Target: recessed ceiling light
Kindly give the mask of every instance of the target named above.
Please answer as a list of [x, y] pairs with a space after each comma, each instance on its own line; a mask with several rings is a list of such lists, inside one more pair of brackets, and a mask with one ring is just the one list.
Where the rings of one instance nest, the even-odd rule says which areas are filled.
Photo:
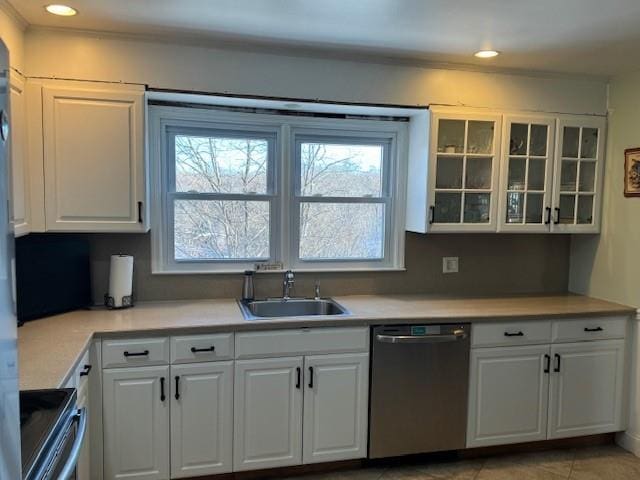
[[46, 11], [52, 14], [60, 16], [73, 16], [77, 14], [77, 10], [69, 6], [60, 4], [52, 4], [45, 7]]
[[491, 58], [495, 57], [499, 55], [499, 52], [494, 50], [481, 50], [477, 52], [474, 55], [479, 58]]

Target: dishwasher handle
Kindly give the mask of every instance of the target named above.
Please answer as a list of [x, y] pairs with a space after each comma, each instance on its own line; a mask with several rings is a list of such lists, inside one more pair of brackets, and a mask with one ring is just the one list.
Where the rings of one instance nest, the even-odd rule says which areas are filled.
[[395, 335], [377, 334], [376, 339], [378, 342], [396, 344], [420, 344], [452, 342], [465, 339], [467, 338], [467, 333], [462, 329], [458, 329], [448, 334], [418, 335]]

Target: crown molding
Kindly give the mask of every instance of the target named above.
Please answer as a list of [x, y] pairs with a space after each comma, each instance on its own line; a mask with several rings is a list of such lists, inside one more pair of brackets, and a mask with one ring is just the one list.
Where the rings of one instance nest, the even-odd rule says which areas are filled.
[[18, 24], [21, 30], [25, 31], [30, 25], [29, 23], [19, 12], [8, 0], [0, 0], [0, 10], [6, 14]]

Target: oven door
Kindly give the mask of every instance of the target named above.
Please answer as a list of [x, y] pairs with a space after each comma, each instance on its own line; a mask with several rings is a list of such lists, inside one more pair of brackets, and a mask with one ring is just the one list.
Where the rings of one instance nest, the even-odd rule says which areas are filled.
[[86, 408], [75, 411], [71, 416], [67, 427], [60, 436], [53, 456], [46, 471], [42, 477], [43, 480], [77, 480], [76, 467], [86, 431], [87, 425], [87, 419]]

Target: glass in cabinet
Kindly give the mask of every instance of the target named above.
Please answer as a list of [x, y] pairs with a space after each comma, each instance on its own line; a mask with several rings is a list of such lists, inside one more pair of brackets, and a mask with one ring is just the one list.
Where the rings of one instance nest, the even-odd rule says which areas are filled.
[[495, 216], [498, 175], [499, 141], [501, 121], [501, 116], [433, 112], [430, 154], [431, 172], [429, 199], [429, 231], [495, 231], [496, 223]]
[[555, 119], [551, 117], [526, 116], [505, 116], [504, 125], [502, 155], [502, 175], [500, 200], [499, 231], [548, 232], [551, 219], [552, 181], [553, 172]]
[[553, 216], [552, 231], [563, 233], [599, 233], [600, 218], [601, 183], [604, 161], [604, 139], [606, 119], [602, 117], [576, 117], [561, 118], [558, 123], [558, 134]]

